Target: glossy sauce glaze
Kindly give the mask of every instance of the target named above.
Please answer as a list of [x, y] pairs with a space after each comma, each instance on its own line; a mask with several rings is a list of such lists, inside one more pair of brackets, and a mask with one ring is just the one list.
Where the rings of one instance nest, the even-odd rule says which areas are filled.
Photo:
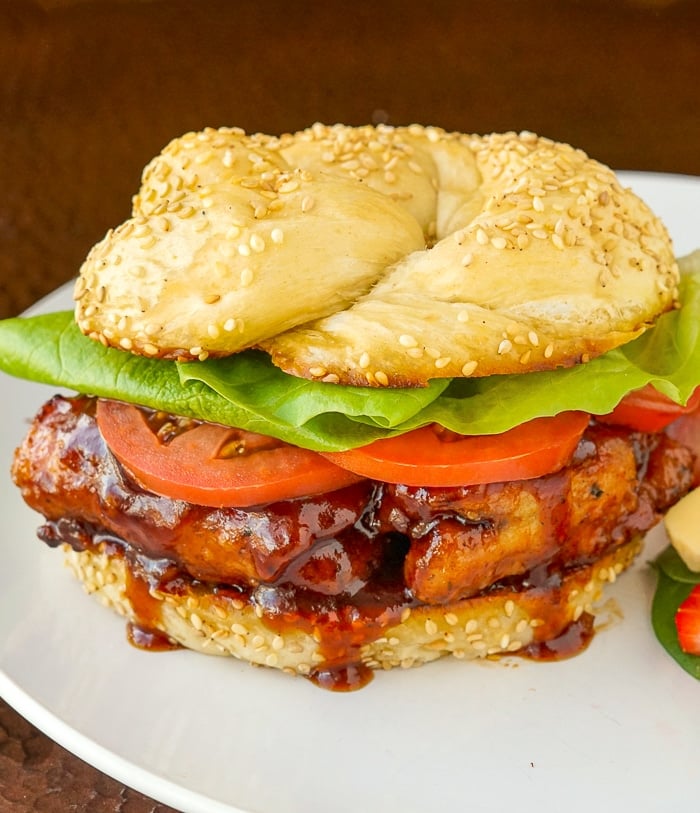
[[363, 659], [363, 648], [402, 622], [408, 612], [428, 606], [447, 607], [457, 601], [509, 594], [542, 622], [519, 654], [540, 659], [567, 657], [586, 647], [593, 630], [585, 612], [573, 623], [561, 601], [562, 583], [653, 525], [665, 505], [690, 487], [691, 454], [663, 436], [648, 436], [592, 425], [583, 438], [569, 468], [531, 481], [464, 488], [409, 488], [366, 481], [328, 494], [245, 510], [206, 508], [149, 494], [135, 484], [110, 455], [97, 430], [90, 399], [56, 399], [46, 405], [16, 456], [13, 474], [27, 501], [48, 519], [38, 535], [50, 545], [66, 543], [76, 550], [105, 550], [128, 565], [125, 593], [131, 605], [130, 641], [141, 648], [162, 649], [173, 646], [162, 634], [162, 596], [218, 595], [250, 609], [271, 632], [304, 631], [318, 643], [319, 658], [307, 675], [320, 686], [346, 691], [364, 685], [373, 674]]

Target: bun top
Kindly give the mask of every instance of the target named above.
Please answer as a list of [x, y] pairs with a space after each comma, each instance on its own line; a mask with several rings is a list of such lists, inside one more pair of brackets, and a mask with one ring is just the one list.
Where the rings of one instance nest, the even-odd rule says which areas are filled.
[[621, 187], [613, 171], [572, 147], [527, 133], [469, 136], [416, 125], [403, 128], [318, 126], [279, 137], [246, 134], [238, 129], [209, 129], [173, 140], [145, 169], [130, 219], [109, 233], [90, 251], [75, 287], [76, 318], [82, 332], [104, 343], [153, 357], [200, 358], [232, 354], [249, 347], [263, 347], [280, 367], [297, 376], [368, 386], [422, 386], [431, 378], [526, 372], [581, 362], [634, 338], [676, 302], [678, 273], [670, 240], [662, 223], [636, 195]]

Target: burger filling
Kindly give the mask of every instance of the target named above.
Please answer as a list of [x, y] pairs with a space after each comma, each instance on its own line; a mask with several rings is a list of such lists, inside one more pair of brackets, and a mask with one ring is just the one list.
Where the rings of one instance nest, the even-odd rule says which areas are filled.
[[[153, 647], [173, 645], [162, 632], [159, 596], [217, 594], [251, 610], [275, 634], [304, 628], [317, 638], [322, 655], [308, 672], [319, 684], [351, 689], [369, 679], [366, 644], [376, 641], [418, 607], [440, 607], [446, 612], [456, 603], [506, 594], [539, 603], [544, 622], [527, 645], [505, 647], [523, 655], [568, 654], [584, 646], [591, 634], [592, 616], [584, 611], [574, 620], [556, 616], [557, 593], [565, 579], [624, 548], [636, 553], [639, 538], [692, 486], [695, 455], [677, 432], [640, 430], [588, 420], [566, 459], [539, 476], [459, 485], [409, 485], [350, 472], [333, 464], [311, 479], [313, 492], [280, 499], [275, 489], [251, 491], [245, 505], [216, 505], [216, 493], [207, 504], [158, 492], [144, 483], [155, 469], [136, 460], [133, 469], [107, 444], [110, 402], [57, 396], [44, 405], [15, 456], [12, 474], [27, 503], [46, 518], [38, 534], [48, 545], [109, 554], [127, 564], [127, 592], [134, 614], [129, 626], [132, 642]], [[222, 429], [132, 407], [162, 448], [178, 439], [181, 450], [195, 431]], [[261, 457], [272, 448], [293, 455], [294, 447], [247, 433], [244, 448], [218, 447], [219, 459], [233, 467], [244, 457]], [[282, 453], [268, 478], [281, 480]]]

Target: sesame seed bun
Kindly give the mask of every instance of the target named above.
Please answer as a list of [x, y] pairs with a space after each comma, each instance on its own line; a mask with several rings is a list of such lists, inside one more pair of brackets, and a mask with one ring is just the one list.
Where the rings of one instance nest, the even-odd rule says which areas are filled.
[[279, 366], [296, 376], [368, 386], [416, 386], [435, 378], [526, 372], [579, 363], [632, 339], [676, 303], [678, 270], [665, 227], [633, 192], [622, 188], [612, 170], [570, 146], [527, 133], [469, 136], [428, 127], [317, 126], [278, 138], [234, 129], [205, 130], [175, 139], [146, 167], [130, 220], [109, 233], [88, 255], [75, 288], [77, 322], [84, 333], [104, 343], [153, 357], [194, 358], [229, 355], [251, 346], [262, 346]]
[[[599, 612], [603, 588], [631, 564], [642, 546], [638, 537], [590, 565], [569, 571], [554, 588], [500, 589], [439, 606], [420, 605], [404, 610], [400, 618], [377, 626], [374, 639], [364, 644], [358, 652], [358, 662], [368, 670], [414, 667], [447, 655], [466, 660], [504, 655], [532, 654], [532, 648], [557, 638], [585, 614], [594, 615]], [[316, 637], [299, 626], [288, 625], [282, 631], [269, 621], [260, 607], [244, 594], [236, 596], [204, 587], [201, 583], [179, 582], [177, 594], [152, 588], [147, 595], [149, 617], [153, 626], [178, 645], [205, 654], [232, 656], [255, 665], [269, 666], [307, 677], [327, 660]], [[144, 591], [138, 591], [138, 609], [128, 585], [140, 577], [127, 558], [102, 545], [78, 552], [64, 545], [67, 563], [88, 592], [127, 619], [138, 622], [143, 611]]]

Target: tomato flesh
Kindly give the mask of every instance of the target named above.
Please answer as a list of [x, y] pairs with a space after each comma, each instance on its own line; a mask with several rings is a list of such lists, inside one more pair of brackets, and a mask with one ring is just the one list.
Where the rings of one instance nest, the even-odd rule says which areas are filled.
[[116, 458], [143, 487], [159, 495], [211, 507], [247, 507], [330, 492], [360, 481], [364, 478], [339, 467], [316, 452], [299, 448], [264, 435], [207, 423], [198, 423], [174, 434], [164, 443], [149, 422], [149, 413], [135, 406], [115, 401], [97, 400], [96, 415], [98, 426], [107, 445]]
[[650, 432], [656, 432], [661, 431], [681, 416], [695, 412], [700, 406], [700, 387], [696, 388], [685, 406], [676, 403], [649, 384], [639, 389], [628, 393], [611, 413], [596, 418], [601, 422], [625, 426], [639, 431]]
[[418, 486], [464, 486], [513, 480], [530, 479], [556, 471], [568, 463], [589, 421], [589, 415], [579, 412], [566, 412], [553, 417], [537, 418], [498, 435], [466, 436], [446, 431], [435, 425], [426, 426], [401, 435], [376, 441], [366, 446], [342, 452], [323, 453], [327, 459], [360, 475], [387, 482]]

